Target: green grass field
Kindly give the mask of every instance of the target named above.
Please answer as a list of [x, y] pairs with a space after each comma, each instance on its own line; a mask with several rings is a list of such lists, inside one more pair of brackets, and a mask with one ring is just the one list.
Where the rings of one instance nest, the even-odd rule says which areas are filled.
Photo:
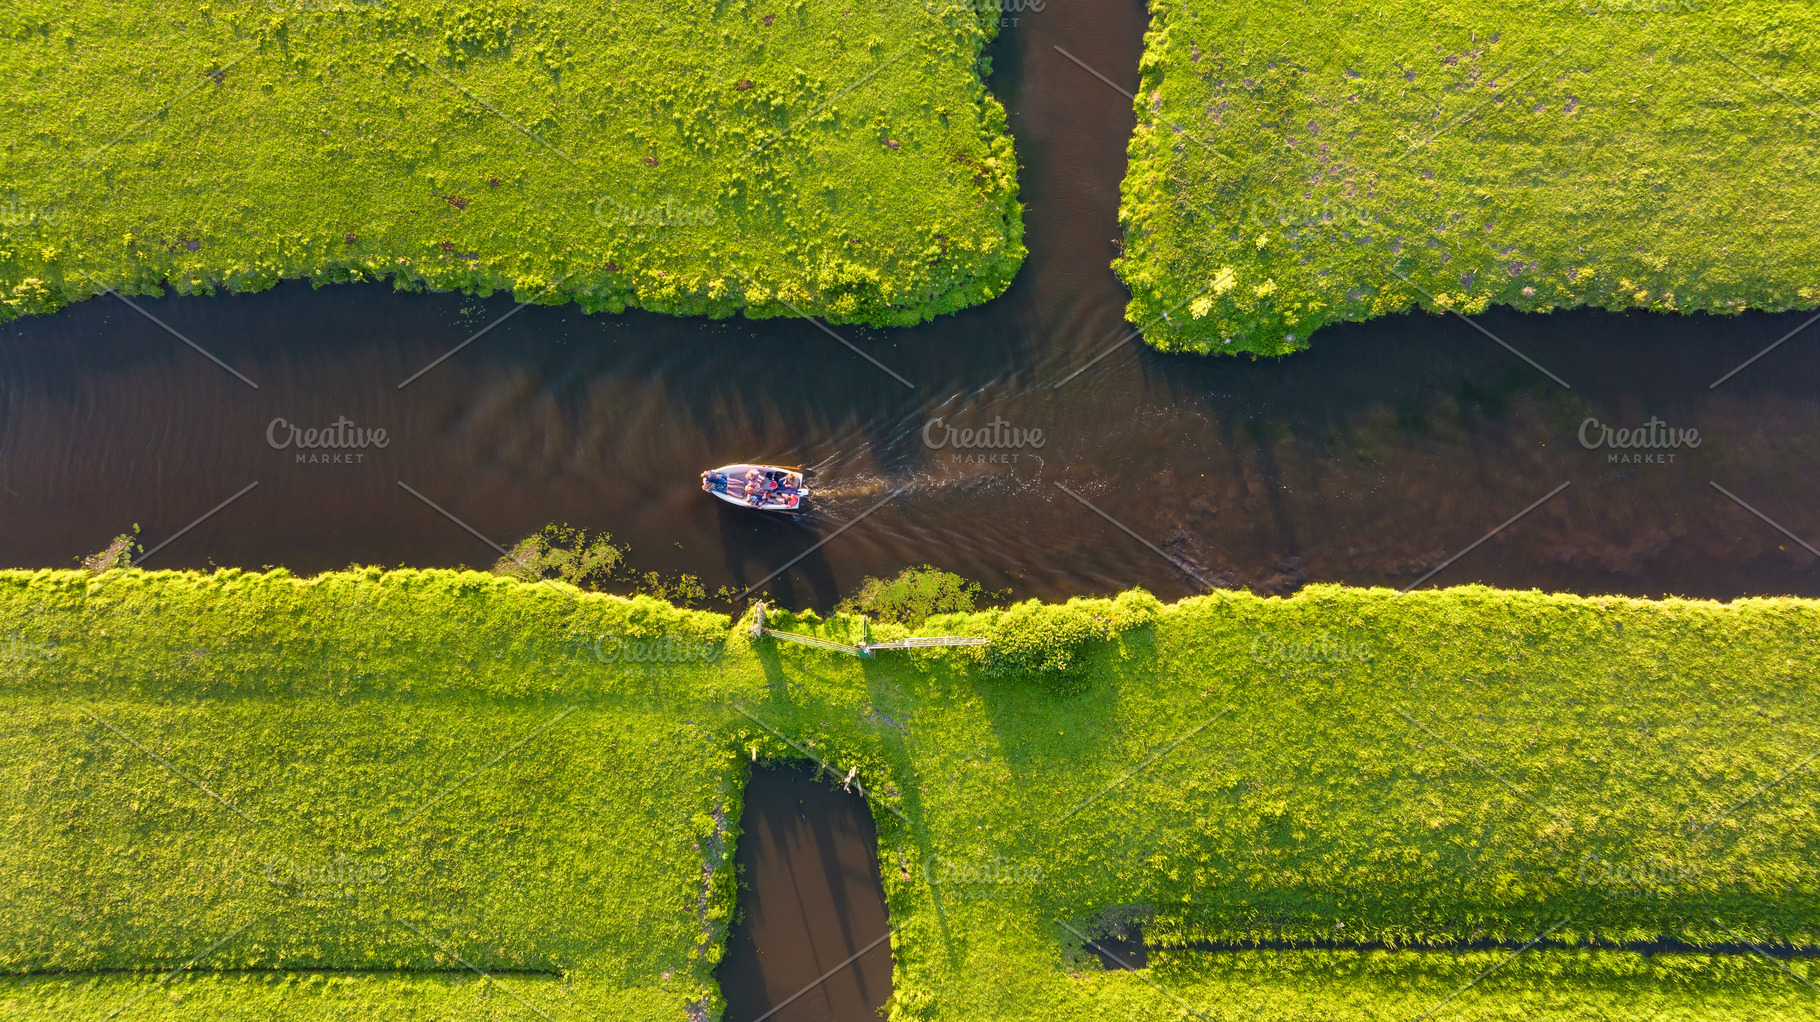
[[259, 290], [293, 277], [320, 283], [391, 278], [399, 287], [514, 292], [521, 300], [684, 314], [820, 315], [841, 323], [907, 324], [984, 301], [1006, 288], [1023, 257], [1013, 155], [1002, 108], [984, 90], [982, 49], [997, 23], [964, 4], [849, 5], [828, 0], [688, 6], [649, 0], [567, 6], [518, 0], [242, 0], [230, 3], [25, 0], [0, 13], [0, 77], [12, 84], [0, 104], [10, 130], [0, 154], [0, 319], [51, 310], [110, 286], [132, 293]]
[[1280, 354], [1304, 348], [1318, 327], [1416, 308], [1472, 314], [1495, 303], [1530, 312], [1579, 306], [1676, 312], [1802, 309], [1820, 304], [1820, 222], [1812, 213], [1820, 179], [1808, 124], [1815, 95], [1805, 72], [1820, 54], [1820, 8], [1781, 0], [1717, 3], [1647, 0], [1397, 0], [1285, 6], [1255, 1], [1155, 0], [1122, 205], [1126, 252], [1115, 267], [1134, 292], [1127, 314], [1160, 349]]
[[[896, 951], [894, 1020], [1169, 1018], [1278, 1019], [1462, 1018], [1796, 1020], [1814, 1017], [1808, 958], [1778, 966], [1750, 953], [1637, 955], [1609, 942], [1671, 938], [1695, 945], [1816, 946], [1820, 722], [1810, 687], [1820, 656], [1820, 606], [1794, 599], [1653, 602], [1460, 589], [1410, 594], [1313, 586], [1289, 600], [1220, 593], [1159, 607], [1139, 594], [1053, 611], [936, 616], [924, 634], [1033, 635], [1033, 621], [1116, 620], [1056, 682], [978, 653], [881, 654], [876, 662], [749, 640], [723, 616], [472, 573], [371, 570], [300, 580], [281, 573], [0, 572], [0, 806], [6, 877], [0, 884], [0, 1017], [238, 1018], [527, 1018], [700, 1019], [719, 1009], [711, 973], [735, 890], [723, 862], [751, 760], [815, 755], [872, 792]], [[1154, 963], [1142, 978], [1084, 965], [1080, 936], [1118, 912], [1144, 912]], [[1195, 940], [1241, 946], [1261, 940], [1371, 942], [1400, 950], [1169, 951]], [[1510, 950], [1455, 951], [1463, 940], [1526, 942], [1545, 930], [1558, 945], [1525, 953], [1462, 991]], [[854, 622], [779, 615], [772, 625], [850, 639]]]
[[[639, 673], [615, 674], [592, 644], [603, 636], [692, 636], [690, 650], [719, 651], [725, 618], [469, 574], [399, 578], [381, 586], [373, 576], [331, 576], [304, 589], [254, 576], [145, 576], [87, 600], [67, 576], [40, 592], [42, 609], [9, 621], [4, 738], [12, 875], [31, 878], [4, 891], [3, 971], [171, 970], [204, 949], [213, 969], [261, 970], [226, 993], [205, 980], [192, 989], [202, 1012], [215, 996], [315, 1000], [328, 1018], [342, 995], [422, 1004], [426, 1017], [480, 1017], [463, 966], [512, 972], [501, 984], [598, 1017], [670, 1018], [691, 1002], [713, 1003], [709, 975], [731, 899], [731, 873], [703, 874], [712, 848], [727, 846], [726, 814], [738, 809], [734, 751], [669, 709], [711, 699], [685, 666], [658, 689]], [[132, 980], [100, 975], [100, 988], [57, 983], [46, 996], [109, 997]], [[318, 972], [283, 978], [287, 970], [379, 969], [339, 984]], [[172, 631], [161, 619], [195, 613], [213, 625]], [[432, 605], [452, 618], [407, 623]], [[112, 849], [99, 859], [69, 856], [82, 847]], [[38, 1010], [34, 995], [8, 1010]]]

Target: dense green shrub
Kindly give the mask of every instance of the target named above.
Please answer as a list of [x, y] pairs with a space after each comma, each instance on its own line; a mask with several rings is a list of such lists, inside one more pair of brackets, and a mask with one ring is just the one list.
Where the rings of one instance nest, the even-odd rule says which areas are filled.
[[983, 593], [982, 586], [961, 576], [923, 565], [905, 569], [889, 580], [866, 577], [855, 594], [842, 600], [837, 610], [841, 612], [864, 614], [875, 620], [917, 628], [935, 614], [972, 613]]
[[1085, 685], [1084, 670], [1096, 646], [1154, 622], [1162, 604], [1145, 590], [1137, 589], [1122, 593], [1112, 600], [1076, 598], [1059, 605], [1030, 600], [1000, 611], [991, 624], [985, 667], [990, 676], [1031, 678], [1056, 692], [1079, 692]]

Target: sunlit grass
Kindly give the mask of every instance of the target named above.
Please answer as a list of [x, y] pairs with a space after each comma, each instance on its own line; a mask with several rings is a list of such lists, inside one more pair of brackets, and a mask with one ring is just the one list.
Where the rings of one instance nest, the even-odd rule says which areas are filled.
[[[43, 974], [0, 986], [0, 1018], [50, 1018], [60, 1009], [109, 1012], [168, 971], [192, 964], [155, 996], [189, 1017], [335, 1019], [358, 1004], [446, 1019], [517, 1017], [509, 995], [460, 979], [469, 962], [556, 1016], [679, 1021], [719, 1004], [711, 976], [736, 891], [724, 865], [746, 769], [765, 759], [811, 759], [871, 798], [895, 940], [895, 1018], [938, 1020], [1174, 1017], [1180, 1006], [1133, 976], [1101, 974], [1079, 948], [1111, 916], [1143, 918], [1155, 980], [1212, 1018], [1412, 1018], [1541, 933], [1564, 945], [1530, 952], [1451, 1002], [1474, 1017], [1580, 1018], [1803, 1019], [1810, 990], [1752, 953], [1644, 955], [1611, 947], [1622, 941], [1814, 947], [1815, 782], [1802, 763], [1820, 743], [1809, 681], [1819, 663], [1820, 610], [1807, 600], [1651, 601], [1460, 589], [1408, 594], [1313, 585], [1287, 601], [1221, 592], [1161, 608], [1143, 594], [1075, 604], [1056, 621], [1103, 620], [1057, 668], [1070, 680], [995, 668], [991, 651], [882, 652], [872, 661], [750, 638], [724, 616], [468, 572], [371, 570], [299, 580], [284, 573], [0, 572], [0, 807], [7, 874], [0, 895], [5, 970]], [[932, 616], [920, 633], [1017, 636], [1034, 643], [1038, 613]], [[777, 613], [771, 624], [853, 642], [860, 623]], [[1209, 945], [1339, 945], [1334, 951], [1167, 950]]]
[[983, 301], [1006, 288], [1023, 255], [1013, 156], [1001, 106], [984, 91], [980, 52], [997, 23], [962, 5], [793, 3], [679, 7], [650, 0], [568, 5], [492, 0], [457, 5], [419, 0], [251, 0], [225, 4], [29, 0], [0, 14], [0, 112], [10, 127], [0, 158], [0, 318], [50, 310], [102, 289], [260, 290], [289, 277], [325, 282], [391, 278], [399, 287], [514, 292], [521, 300], [711, 316], [818, 314], [840, 322], [907, 324]]
[[1301, 349], [1322, 325], [1418, 308], [1473, 314], [1494, 303], [1529, 311], [1580, 306], [1665, 312], [1777, 310], [1820, 305], [1820, 221], [1812, 214], [1820, 188], [1807, 69], [1820, 51], [1820, 8], [1791, 2], [1704, 3], [1631, 0], [1484, 0], [1344, 2], [1290, 8], [1254, 0], [1156, 0], [1147, 42], [1131, 168], [1122, 190], [1127, 252], [1116, 268], [1134, 293], [1127, 315], [1156, 347], [1175, 350], [1277, 354]]

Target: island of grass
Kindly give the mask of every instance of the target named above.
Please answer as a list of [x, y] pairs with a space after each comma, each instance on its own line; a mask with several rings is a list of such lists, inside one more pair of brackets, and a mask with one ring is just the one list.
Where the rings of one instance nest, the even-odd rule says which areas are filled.
[[1254, 0], [1154, 0], [1122, 206], [1126, 251], [1115, 267], [1134, 293], [1127, 314], [1154, 346], [1169, 350], [1281, 354], [1303, 348], [1318, 327], [1416, 308], [1472, 314], [1495, 303], [1530, 312], [1581, 306], [1667, 312], [1781, 310], [1820, 304], [1820, 219], [1814, 213], [1820, 178], [1801, 81], [1820, 51], [1820, 7], [1799, 3], [1708, 4], [1586, 0], [1552, 2], [1377, 0], [1291, 6]]
[[[895, 1022], [1136, 1018], [1292, 1019], [1485, 1018], [1791, 1022], [1814, 1018], [1811, 953], [1820, 943], [1815, 775], [1820, 605], [1795, 599], [1656, 602], [1463, 589], [1408, 594], [1313, 585], [1292, 600], [1222, 592], [1163, 607], [1147, 594], [928, 617], [917, 633], [988, 635], [992, 646], [858, 658], [752, 638], [725, 616], [472, 572], [368, 570], [297, 579], [285, 573], [0, 572], [0, 601], [0, 1019], [597, 1019], [700, 1022], [723, 1014], [713, 976], [738, 891], [731, 869], [744, 777], [755, 761], [816, 761], [869, 795], [894, 934]], [[1151, 949], [1147, 975], [1100, 971], [1083, 941], [1137, 925]], [[854, 642], [859, 621], [777, 613], [772, 627]], [[911, 631], [880, 616], [874, 641]]]
[[283, 0], [169, 4], [143, 0], [30, 1], [0, 14], [0, 106], [11, 129], [0, 155], [0, 319], [52, 310], [110, 287], [129, 294], [262, 290], [285, 278], [329, 282], [391, 279], [399, 288], [513, 292], [521, 301], [697, 315], [819, 315], [836, 322], [903, 326], [987, 300], [1007, 287], [1024, 254], [1012, 149], [1001, 105], [985, 91], [983, 48], [998, 24], [974, 5], [786, 0], [686, 7], [650, 0], [556, 5], [518, 0]]

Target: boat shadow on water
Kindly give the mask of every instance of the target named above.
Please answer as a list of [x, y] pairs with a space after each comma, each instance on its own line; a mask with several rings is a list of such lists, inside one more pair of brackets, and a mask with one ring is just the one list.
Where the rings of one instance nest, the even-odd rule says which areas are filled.
[[786, 606], [833, 606], [842, 591], [821, 544], [836, 525], [830, 525], [831, 519], [810, 509], [792, 514], [756, 512], [717, 501], [716, 510], [726, 569], [736, 589], [769, 587], [772, 597]]

